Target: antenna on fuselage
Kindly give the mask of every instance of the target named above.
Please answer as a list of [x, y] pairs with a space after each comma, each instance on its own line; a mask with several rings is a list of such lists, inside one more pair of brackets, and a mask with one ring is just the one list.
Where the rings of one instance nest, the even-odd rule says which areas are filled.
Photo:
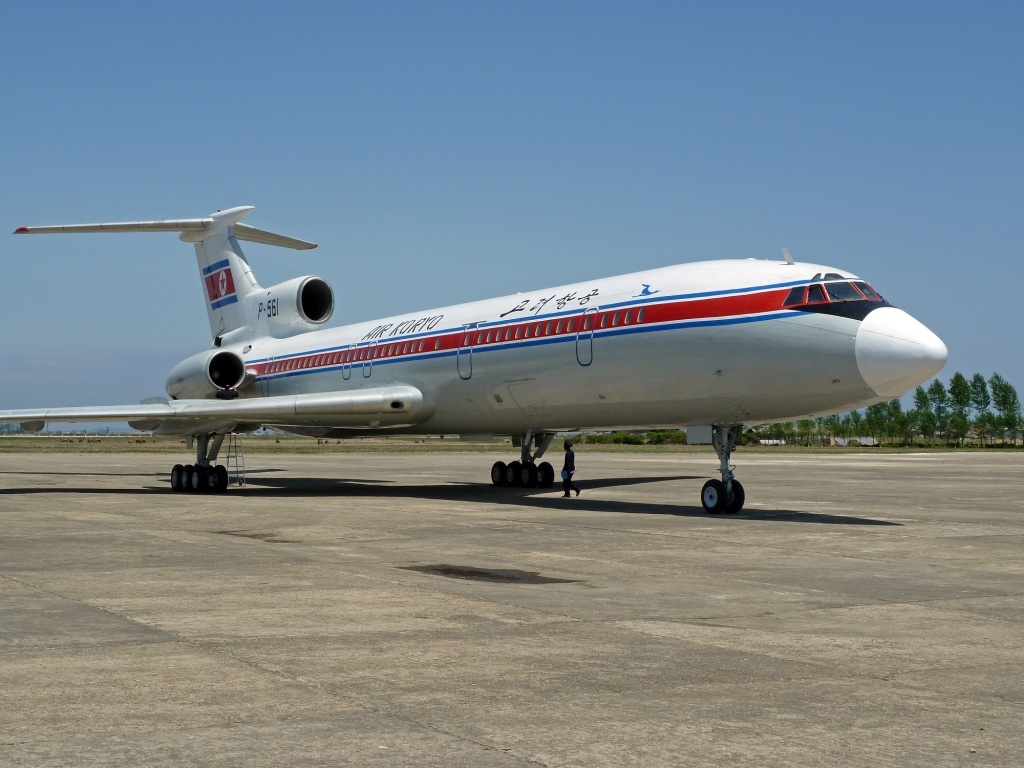
[[786, 264], [791, 265], [795, 265], [795, 262], [788, 248], [783, 248], [782, 250], [784, 258], [785, 258]]

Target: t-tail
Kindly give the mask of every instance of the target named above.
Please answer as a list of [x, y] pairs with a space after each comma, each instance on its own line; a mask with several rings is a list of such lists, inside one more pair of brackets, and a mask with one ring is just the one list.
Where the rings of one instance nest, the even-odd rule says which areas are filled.
[[194, 219], [21, 227], [14, 234], [150, 232], [177, 231], [182, 241], [194, 244], [214, 346], [243, 341], [259, 336], [286, 337], [314, 329], [326, 321], [333, 312], [333, 291], [325, 281], [315, 276], [299, 277], [266, 289], [259, 285], [239, 244], [240, 240], [301, 250], [316, 248], [316, 244], [249, 226], [240, 222], [255, 209], [249, 205], [216, 212], [204, 218]]

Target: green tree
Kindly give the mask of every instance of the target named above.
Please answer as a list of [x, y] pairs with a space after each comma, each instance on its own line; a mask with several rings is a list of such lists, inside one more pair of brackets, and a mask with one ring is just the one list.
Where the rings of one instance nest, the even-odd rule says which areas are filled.
[[940, 380], [935, 379], [928, 388], [927, 392], [932, 411], [935, 416], [936, 424], [936, 431], [941, 434], [945, 435], [947, 429], [949, 409], [948, 395], [944, 386]]
[[863, 425], [863, 416], [859, 410], [855, 410], [849, 413], [851, 421], [851, 426], [852, 436], [856, 437], [860, 436], [859, 431]]
[[976, 418], [975, 423], [981, 434], [983, 444], [987, 444], [988, 436], [996, 436], [1000, 431], [997, 416], [990, 411], [986, 411]]
[[996, 413], [996, 427], [1003, 443], [1007, 433], [1015, 445], [1017, 433], [1020, 428], [1022, 418], [1020, 401], [1016, 389], [998, 373], [994, 373], [989, 382], [993, 407]]
[[835, 444], [834, 440], [839, 435], [841, 424], [841, 418], [837, 415], [830, 415], [820, 420], [821, 433], [826, 437], [831, 445]]
[[815, 423], [813, 419], [804, 419], [798, 421], [796, 427], [796, 433], [797, 439], [804, 443], [805, 445], [810, 446], [812, 437], [815, 430]]
[[916, 389], [914, 395], [914, 420], [917, 428], [921, 435], [933, 442], [936, 425], [936, 420], [927, 391], [920, 385]]
[[908, 444], [912, 438], [913, 430], [913, 420], [910, 414], [903, 411], [901, 401], [897, 398], [884, 403], [885, 409], [886, 425], [887, 433], [894, 443], [897, 437], [902, 444]]
[[970, 424], [969, 417], [971, 406], [971, 390], [970, 383], [962, 373], [956, 371], [950, 379], [948, 390], [948, 402], [950, 410], [948, 425], [949, 437], [958, 445], [962, 443], [968, 432]]
[[975, 373], [972, 378], [970, 384], [970, 397], [974, 418], [976, 419], [989, 410], [991, 406], [991, 399], [989, 393], [988, 385], [984, 377], [979, 373]]
[[877, 441], [884, 433], [887, 416], [887, 408], [886, 403], [876, 403], [866, 408], [864, 423], [865, 427], [868, 431], [870, 436]]
[[969, 382], [965, 376], [959, 372], [955, 372], [951, 378], [948, 387], [948, 400], [951, 411], [962, 415], [965, 422], [968, 418], [971, 406], [971, 387]]
[[956, 409], [950, 415], [948, 421], [948, 435], [958, 445], [962, 443], [969, 429], [970, 425], [966, 413]]

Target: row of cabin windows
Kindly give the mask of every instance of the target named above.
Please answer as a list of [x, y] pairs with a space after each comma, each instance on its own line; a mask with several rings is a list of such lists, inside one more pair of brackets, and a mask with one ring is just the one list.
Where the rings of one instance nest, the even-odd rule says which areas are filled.
[[791, 290], [784, 301], [783, 306], [788, 307], [839, 302], [862, 301], [883, 302], [883, 298], [865, 282], [843, 282], [837, 283], [814, 284], [796, 287]]
[[531, 323], [524, 323], [470, 332], [464, 335], [462, 345], [467, 346], [534, 338], [571, 333], [589, 331], [597, 328], [616, 327], [622, 325], [629, 325], [643, 322], [646, 311], [645, 307], [638, 310], [630, 309], [611, 312], [586, 314], [581, 318], [575, 317]]
[[[422, 340], [362, 347], [326, 354], [271, 363], [269, 372], [273, 373], [347, 363], [413, 353], [424, 352], [428, 340]], [[434, 345], [434, 349], [440, 349], [442, 338], [437, 338]]]
[[[525, 323], [483, 330], [466, 334], [463, 339], [464, 346], [547, 336], [603, 328], [642, 323], [645, 317], [646, 308], [587, 314], [582, 317], [566, 318], [535, 323]], [[312, 368], [422, 352], [427, 348], [428, 340], [417, 340], [367, 346], [325, 354], [270, 363], [269, 373], [273, 373]], [[434, 340], [433, 350], [441, 349], [443, 338], [439, 337]]]

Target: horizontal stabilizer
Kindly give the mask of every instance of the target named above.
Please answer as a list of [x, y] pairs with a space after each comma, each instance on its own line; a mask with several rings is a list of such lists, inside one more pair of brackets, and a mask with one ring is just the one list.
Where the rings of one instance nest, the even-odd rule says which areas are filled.
[[204, 240], [207, 233], [214, 235], [218, 224], [230, 226], [236, 239], [299, 250], [317, 248], [315, 243], [278, 234], [239, 223], [255, 209], [251, 205], [218, 212], [203, 218], [169, 220], [38, 226], [24, 226], [15, 230], [14, 234], [138, 233], [143, 232], [180, 232], [182, 241], [193, 242]]
[[286, 236], [242, 224], [236, 224], [233, 229], [236, 239], [299, 250], [304, 250], [316, 248], [317, 244], [299, 239]]

